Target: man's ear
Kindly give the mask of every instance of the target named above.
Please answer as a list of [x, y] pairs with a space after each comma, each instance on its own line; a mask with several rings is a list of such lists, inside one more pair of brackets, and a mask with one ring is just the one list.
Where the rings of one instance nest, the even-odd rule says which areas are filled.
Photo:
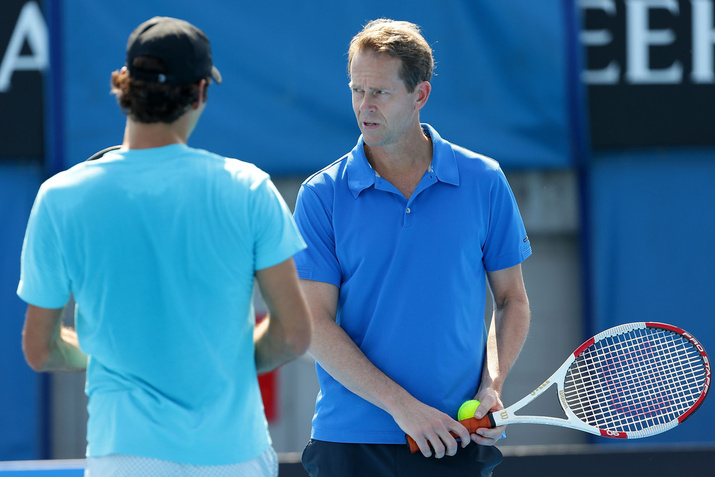
[[417, 85], [415, 89], [416, 95], [415, 104], [414, 109], [418, 110], [424, 107], [430, 95], [431, 91], [431, 83], [424, 81]]
[[205, 96], [207, 81], [206, 79], [202, 79], [197, 83], [198, 89], [198, 98], [196, 102], [192, 105], [193, 109], [199, 109], [202, 104], [206, 102], [206, 96]]

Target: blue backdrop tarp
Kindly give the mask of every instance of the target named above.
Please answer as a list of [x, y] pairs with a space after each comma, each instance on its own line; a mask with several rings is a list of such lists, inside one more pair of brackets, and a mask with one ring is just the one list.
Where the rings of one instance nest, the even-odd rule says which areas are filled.
[[41, 169], [39, 163], [33, 165], [4, 165], [0, 171], [0, 360], [0, 460], [29, 459], [37, 458], [41, 451], [42, 440], [37, 438], [41, 428], [41, 411], [40, 386], [42, 378], [28, 367], [24, 359], [21, 348], [21, 334], [25, 305], [16, 295], [20, 266], [20, 255], [25, 227], [35, 195], [40, 183]]
[[499, 160], [505, 168], [566, 167], [571, 163], [571, 136], [568, 104], [567, 45], [565, 22], [574, 16], [563, 12], [574, 2], [515, 0], [499, 2], [454, 1], [437, 4], [432, 1], [390, 2], [371, 0], [355, 4], [325, 0], [310, 2], [257, 2], [211, 1], [210, 9], [183, 2], [147, 0], [130, 5], [80, 0], [62, 3], [62, 45], [66, 164], [74, 164], [100, 149], [121, 141], [123, 120], [109, 91], [109, 73], [123, 65], [126, 38], [138, 23], [156, 14], [186, 18], [205, 30], [212, 41], [215, 62], [223, 74], [224, 84], [211, 88], [207, 110], [191, 144], [256, 163], [273, 175], [306, 175], [327, 165], [351, 149], [359, 134], [351, 108], [346, 71], [346, 52], [351, 38], [370, 18], [389, 17], [417, 22], [435, 51], [437, 74], [433, 80], [433, 95], [421, 117], [435, 126], [443, 137]]

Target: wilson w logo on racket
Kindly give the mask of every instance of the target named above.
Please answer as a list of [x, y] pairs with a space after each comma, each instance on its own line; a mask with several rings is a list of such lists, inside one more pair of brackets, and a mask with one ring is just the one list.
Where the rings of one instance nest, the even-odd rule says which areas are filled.
[[633, 349], [626, 353], [616, 354], [610, 353], [605, 360], [606, 365], [603, 370], [602, 381], [605, 385], [605, 389], [610, 391], [611, 395], [610, 402], [611, 409], [625, 418], [654, 417], [666, 414], [669, 410], [673, 401], [668, 390], [657, 390], [652, 393], [643, 395], [633, 394], [632, 381], [627, 373], [621, 371], [638, 367], [642, 368], [647, 366], [651, 367], [651, 374], [655, 380], [663, 380], [667, 375], [667, 370], [662, 368], [665, 364], [657, 362], [657, 354], [653, 348], [654, 344], [648, 336], [639, 343], [635, 341]]
[[[655, 435], [671, 429], [686, 420], [701, 405], [709, 390], [711, 382], [711, 364], [701, 343], [686, 331], [672, 325], [650, 322], [640, 322], [618, 326], [599, 333], [579, 347], [552, 376], [530, 394], [508, 408], [480, 419], [471, 418], [460, 421], [472, 434], [480, 427], [492, 427], [516, 423], [527, 423], [557, 425], [611, 438], [632, 439]], [[555, 384], [557, 385], [559, 401], [567, 418], [540, 416], [520, 416], [515, 413]], [[408, 437], [411, 452], [419, 450], [414, 441]]]

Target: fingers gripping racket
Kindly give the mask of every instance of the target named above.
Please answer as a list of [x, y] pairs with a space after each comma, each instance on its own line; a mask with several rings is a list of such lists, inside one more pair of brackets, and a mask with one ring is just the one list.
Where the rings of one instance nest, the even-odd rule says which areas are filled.
[[[488, 414], [481, 419], [471, 418], [460, 421], [472, 434], [479, 428], [487, 428], [516, 423], [548, 424], [570, 428], [610, 438], [630, 439], [647, 437], [672, 429], [690, 416], [701, 405], [707, 394], [711, 383], [711, 366], [707, 354], [698, 340], [686, 331], [671, 325], [649, 322], [639, 322], [614, 327], [598, 334], [584, 343], [539, 387], [519, 401], [503, 410]], [[567, 418], [519, 415], [515, 413], [535, 399], [554, 384], [558, 387], [558, 399]], [[413, 453], [419, 450], [415, 442], [408, 436], [407, 440]]]

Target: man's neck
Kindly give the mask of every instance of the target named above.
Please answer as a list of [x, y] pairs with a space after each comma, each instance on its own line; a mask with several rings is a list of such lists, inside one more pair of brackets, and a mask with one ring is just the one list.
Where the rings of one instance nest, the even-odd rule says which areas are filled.
[[424, 134], [420, 128], [419, 135], [414, 135], [407, 141], [403, 141], [403, 146], [389, 147], [372, 147], [365, 145], [364, 149], [369, 162], [375, 171], [394, 186], [408, 199], [409, 199], [432, 162], [432, 140]]
[[432, 143], [430, 138], [426, 136], [420, 127], [418, 130], [414, 130], [406, 134], [399, 144], [381, 147], [373, 147], [365, 145], [364, 149], [368, 160], [373, 168], [382, 176], [385, 177], [396, 174], [403, 174], [418, 171], [424, 172], [432, 161]]
[[128, 118], [126, 124], [123, 145], [123, 149], [145, 149], [161, 147], [173, 144], [186, 144], [188, 138], [187, 129], [183, 124], [182, 118], [171, 124], [159, 123], [140, 123]]

